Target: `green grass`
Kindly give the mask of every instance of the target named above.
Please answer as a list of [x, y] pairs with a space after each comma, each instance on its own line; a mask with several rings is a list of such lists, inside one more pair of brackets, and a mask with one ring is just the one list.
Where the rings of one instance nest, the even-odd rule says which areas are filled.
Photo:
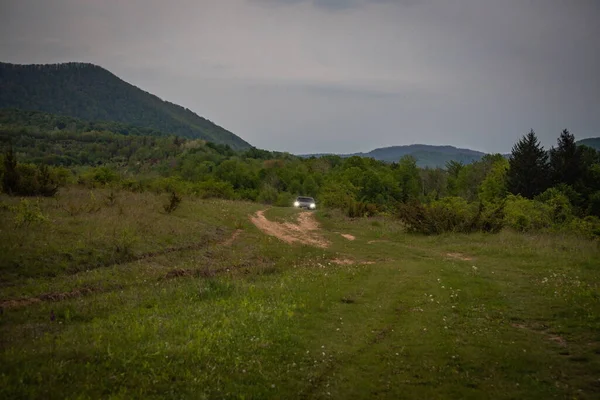
[[[559, 235], [486, 234], [426, 236], [406, 235], [398, 223], [388, 218], [348, 220], [334, 212], [316, 211], [325, 237], [333, 243], [326, 249], [287, 244], [259, 232], [247, 217], [263, 207], [258, 204], [185, 198], [178, 209], [169, 215], [161, 208], [167, 197], [119, 192], [116, 205], [101, 202], [110, 192], [68, 189], [58, 199], [39, 199], [39, 211], [47, 220], [14, 225], [19, 199], [1, 197], [0, 298], [5, 307], [0, 317], [0, 397], [5, 398], [411, 398], [596, 398], [600, 387], [600, 251], [596, 242]], [[293, 221], [297, 211], [290, 208], [270, 208], [265, 215], [272, 220]], [[354, 265], [335, 265], [335, 258], [356, 260]], [[238, 228], [242, 230], [232, 243], [227, 242]], [[353, 234], [357, 240], [349, 241], [339, 234]]]

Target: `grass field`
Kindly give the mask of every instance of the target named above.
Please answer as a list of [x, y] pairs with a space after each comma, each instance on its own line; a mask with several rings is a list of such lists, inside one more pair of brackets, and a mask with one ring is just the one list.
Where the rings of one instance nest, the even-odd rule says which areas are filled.
[[[53, 199], [0, 198], [0, 398], [173, 398], [290, 399], [294, 398], [523, 399], [557, 398], [596, 399], [600, 391], [600, 249], [597, 242], [559, 235], [487, 234], [423, 236], [405, 234], [400, 224], [390, 218], [348, 220], [330, 211], [316, 211], [321, 234], [331, 245], [325, 248], [285, 243], [258, 230], [248, 218], [264, 206], [250, 203], [185, 198], [178, 209], [169, 214], [162, 208], [168, 196], [71, 188]], [[269, 208], [264, 215], [271, 221], [294, 221], [299, 212], [291, 208]], [[354, 235], [350, 241], [341, 234]]]

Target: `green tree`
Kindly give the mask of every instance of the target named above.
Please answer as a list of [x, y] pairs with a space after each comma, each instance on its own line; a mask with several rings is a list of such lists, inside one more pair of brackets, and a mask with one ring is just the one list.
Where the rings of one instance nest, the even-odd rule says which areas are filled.
[[462, 162], [458, 162], [454, 160], [446, 162], [446, 170], [448, 174], [447, 189], [449, 195], [454, 196], [458, 196], [458, 191], [457, 182], [460, 171], [464, 168], [464, 164]]
[[575, 138], [566, 128], [560, 135], [557, 141], [558, 147], [550, 149], [550, 167], [552, 179], [554, 184], [559, 184], [561, 183], [572, 186], [582, 178], [582, 165], [581, 152], [576, 143]]
[[530, 199], [546, 190], [549, 186], [548, 177], [549, 170], [548, 163], [548, 155], [541, 145], [535, 133], [532, 129], [528, 134], [524, 136], [513, 146], [512, 153], [509, 159], [509, 170], [507, 176], [507, 185], [508, 189], [512, 194], [519, 195]]
[[427, 167], [420, 171], [421, 179], [423, 183], [423, 194], [428, 201], [436, 200], [446, 195], [447, 181], [447, 173], [443, 170], [439, 168], [432, 169], [432, 168]]
[[306, 195], [310, 196], [315, 197], [318, 191], [318, 185], [312, 175], [308, 175], [303, 184], [303, 194]]
[[400, 190], [399, 197], [400, 202], [407, 202], [418, 198], [422, 190], [422, 183], [419, 176], [419, 171], [414, 157], [408, 155], [401, 158], [397, 166], [396, 175]]
[[479, 199], [486, 202], [494, 202], [505, 198], [507, 194], [507, 175], [509, 168], [509, 161], [503, 158], [495, 162], [492, 166], [491, 170], [484, 179], [479, 188]]

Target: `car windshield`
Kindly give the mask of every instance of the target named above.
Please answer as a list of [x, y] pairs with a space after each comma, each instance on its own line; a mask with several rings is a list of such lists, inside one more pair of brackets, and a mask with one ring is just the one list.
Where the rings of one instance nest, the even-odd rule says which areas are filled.
[[310, 197], [298, 197], [297, 200], [299, 202], [312, 202], [310, 203], [314, 202], [314, 199]]

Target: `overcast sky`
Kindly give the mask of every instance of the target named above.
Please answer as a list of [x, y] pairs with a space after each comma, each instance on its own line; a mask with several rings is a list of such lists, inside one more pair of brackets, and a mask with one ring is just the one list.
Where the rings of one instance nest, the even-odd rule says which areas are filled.
[[418, 143], [454, 145], [489, 152], [508, 152], [516, 141], [533, 127], [546, 147], [552, 146], [561, 130], [568, 127], [577, 138], [600, 136], [600, 0], [169, 0], [0, 0], [0, 61], [20, 63], [90, 62], [103, 66], [121, 78], [164, 99], [182, 105], [228, 129], [259, 148], [297, 153], [367, 151], [377, 147]]

